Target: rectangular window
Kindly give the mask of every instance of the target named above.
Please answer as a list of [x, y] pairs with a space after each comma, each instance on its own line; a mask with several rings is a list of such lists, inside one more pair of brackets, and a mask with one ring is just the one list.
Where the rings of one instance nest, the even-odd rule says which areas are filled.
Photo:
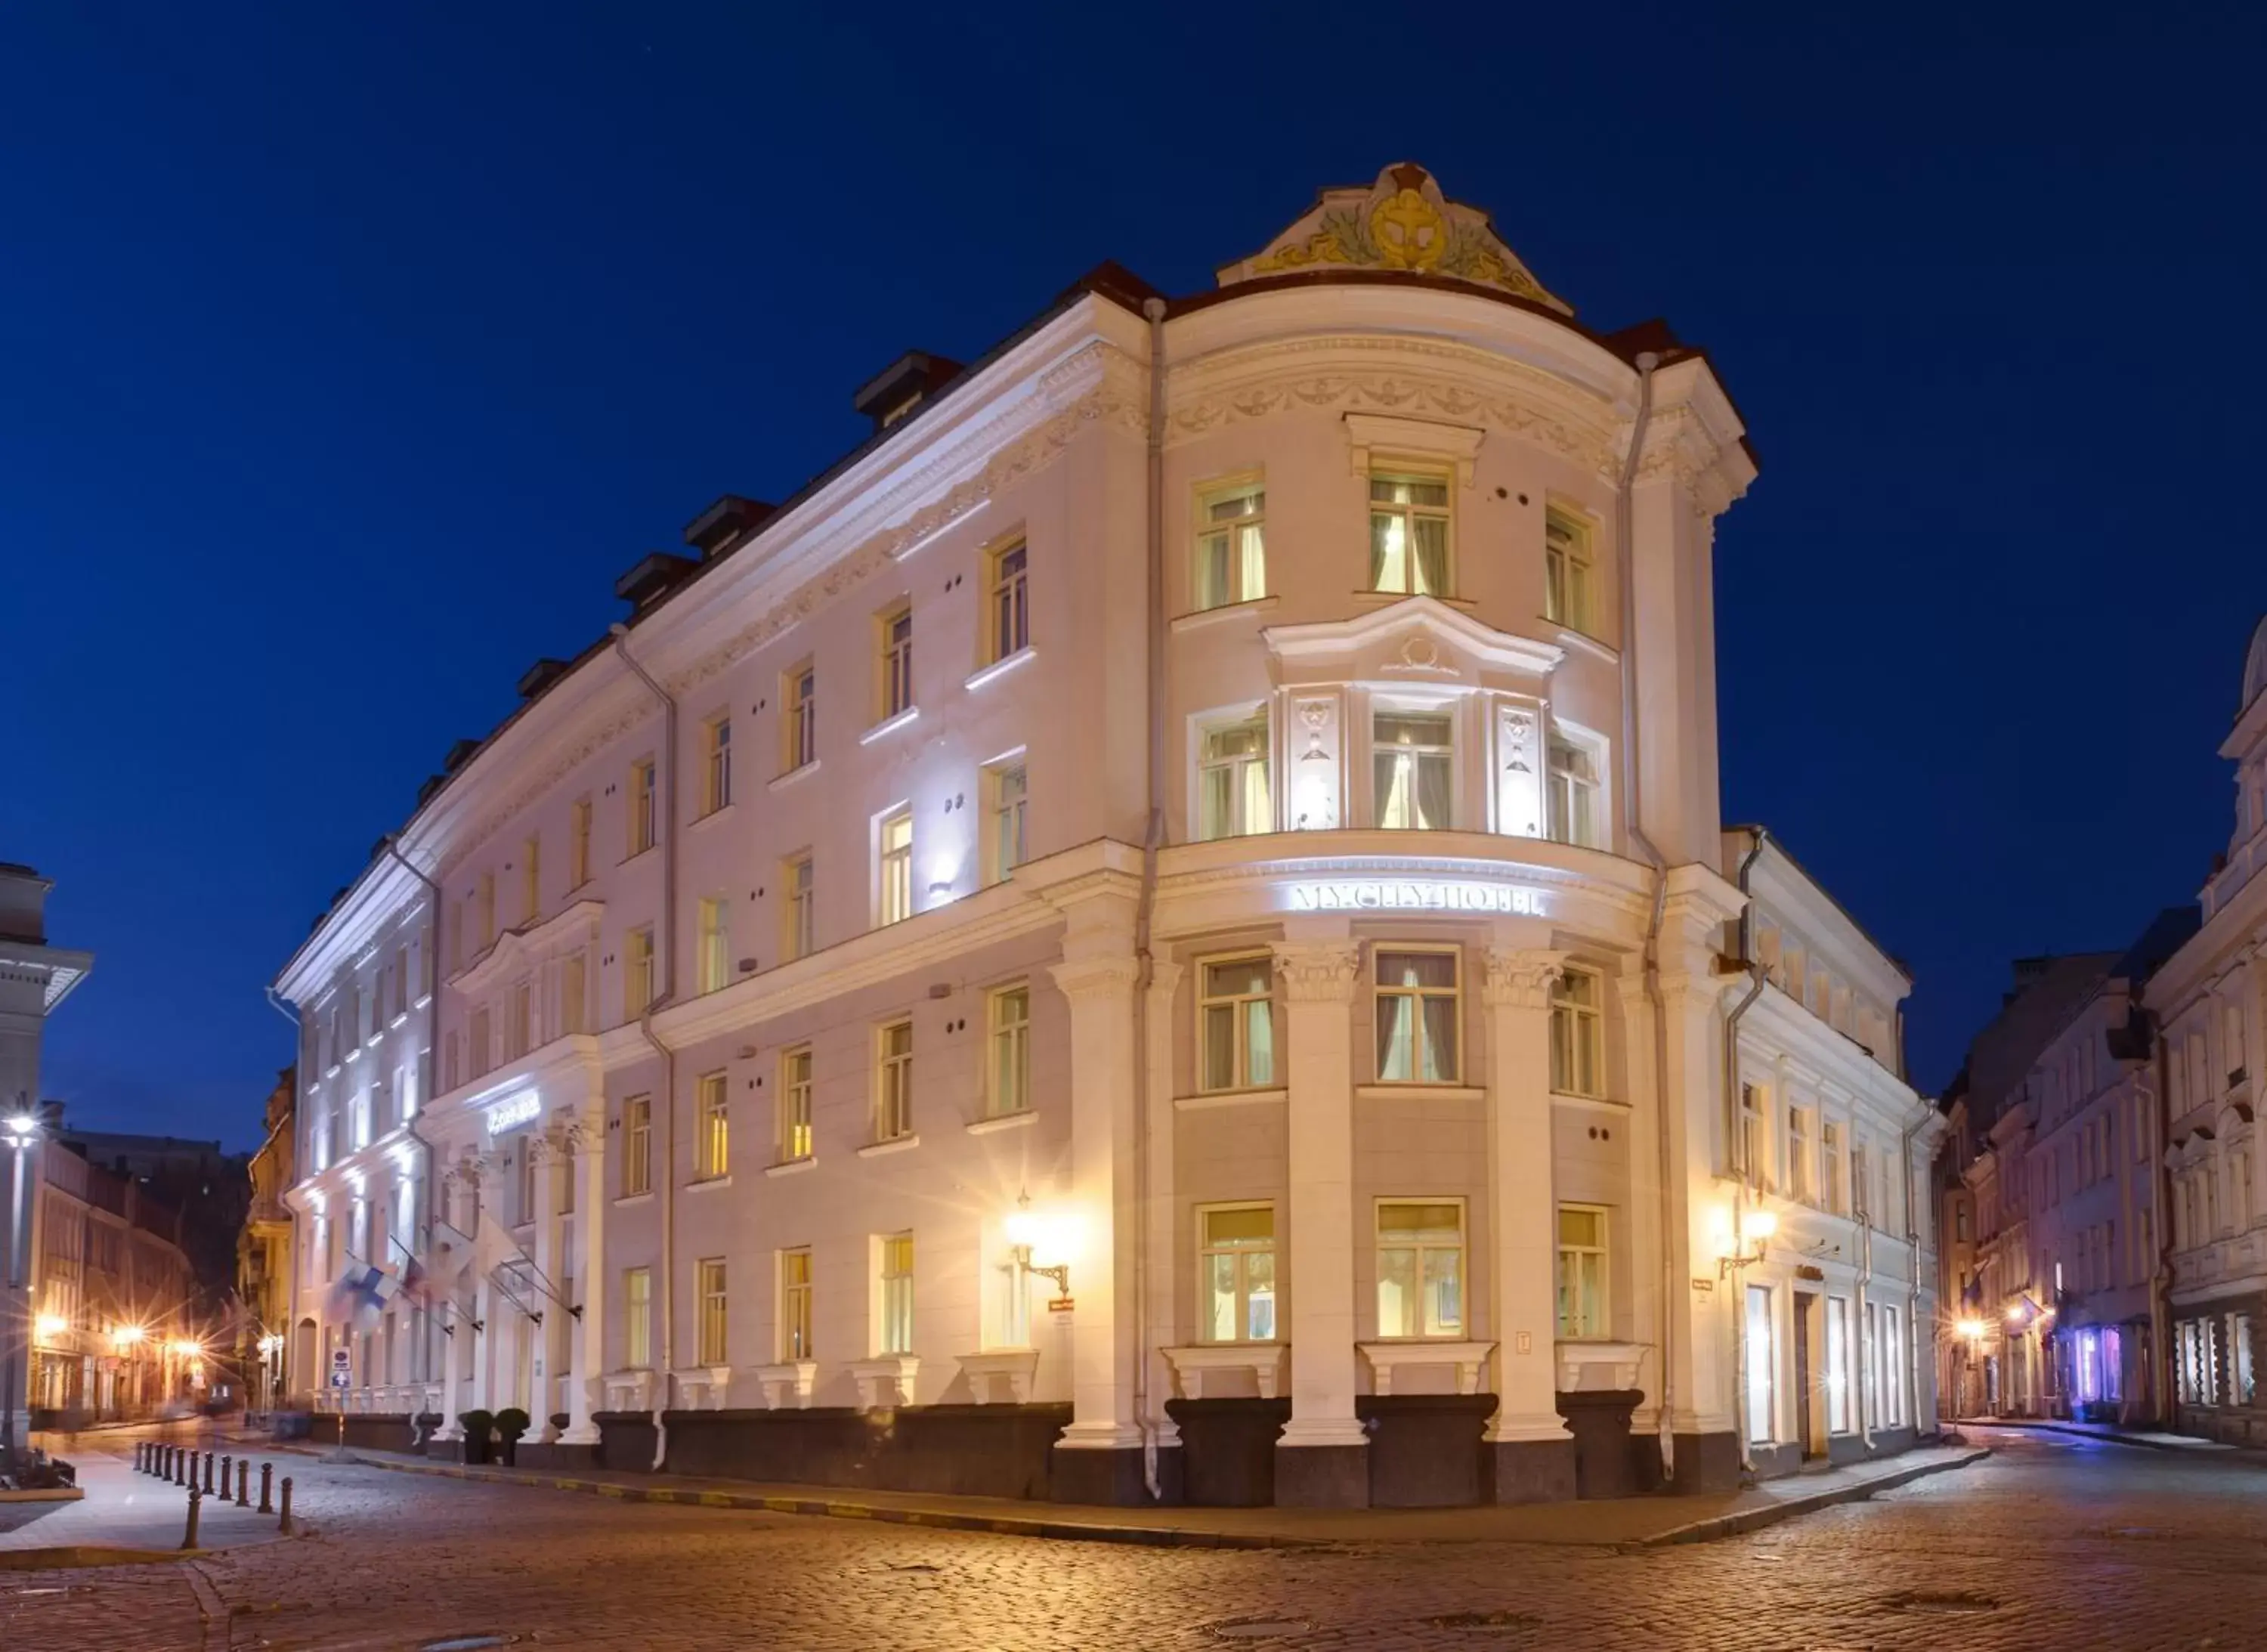
[[875, 1130], [876, 1141], [895, 1140], [913, 1134], [913, 1024], [908, 1019], [884, 1025], [877, 1035]]
[[624, 1103], [622, 1119], [621, 1194], [627, 1198], [651, 1192], [651, 1103], [649, 1095], [629, 1097]]
[[1847, 1374], [1848, 1349], [1848, 1301], [1842, 1297], [1828, 1297], [1826, 1303], [1824, 1389], [1826, 1392], [1829, 1431], [1835, 1435], [1852, 1431]]
[[1861, 1318], [1861, 1414], [1867, 1428], [1878, 1426], [1881, 1420], [1879, 1386], [1880, 1342], [1879, 1304], [1869, 1300], [1864, 1305]]
[[1200, 1089], [1213, 1091], [1271, 1088], [1278, 1082], [1272, 1009], [1273, 957], [1259, 955], [1202, 963], [1200, 969]]
[[811, 1158], [813, 1152], [812, 1102], [812, 1049], [806, 1045], [788, 1051], [781, 1057], [780, 1091], [780, 1156], [782, 1163]]
[[1747, 1391], [1744, 1397], [1745, 1424], [1750, 1443], [1770, 1443], [1773, 1437], [1773, 1384], [1775, 1356], [1771, 1289], [1752, 1284], [1746, 1290], [1744, 1325]]
[[516, 1060], [527, 1054], [532, 1045], [532, 987], [531, 982], [522, 981], [515, 985], [507, 1002], [506, 1022], [507, 1058]]
[[1373, 779], [1376, 825], [1384, 828], [1446, 830], [1451, 826], [1454, 753], [1451, 716], [1445, 715], [1380, 711], [1373, 720]]
[[988, 863], [992, 882], [1003, 881], [1027, 859], [1026, 812], [1028, 798], [1027, 772], [1024, 764], [1019, 761], [990, 769], [987, 775], [990, 802], [988, 828], [990, 835]]
[[1211, 1342], [1273, 1341], [1276, 1337], [1275, 1239], [1272, 1205], [1207, 1208], [1199, 1211], [1200, 1339]]
[[1459, 955], [1452, 951], [1377, 951], [1375, 960], [1377, 1076], [1380, 1083], [1458, 1083]]
[[523, 925], [533, 925], [541, 916], [540, 875], [540, 834], [531, 834], [524, 841], [522, 855], [522, 893], [521, 914]]
[[909, 1232], [884, 1237], [880, 1241], [879, 1293], [880, 1322], [877, 1353], [884, 1355], [907, 1355], [913, 1352], [913, 1311], [914, 1305], [913, 1237]]
[[814, 664], [807, 661], [786, 672], [782, 681], [782, 765], [784, 772], [794, 772], [817, 758], [816, 734], [816, 683]]
[[1030, 995], [1028, 987], [1019, 985], [994, 990], [987, 995], [987, 1115], [996, 1117], [1023, 1112], [1031, 1105], [1030, 1075]]
[[482, 872], [477, 885], [475, 898], [479, 942], [483, 951], [492, 945], [496, 937], [496, 918], [495, 878], [493, 871]]
[[636, 855], [653, 847], [657, 840], [656, 798], [656, 765], [651, 759], [639, 760], [632, 765], [628, 782], [627, 845], [626, 857]]
[[628, 931], [625, 936], [624, 967], [625, 1020], [637, 1020], [651, 1004], [655, 992], [653, 933], [649, 926]]
[[1030, 646], [1027, 544], [1019, 540], [989, 553], [987, 561], [988, 661], [1001, 660]]
[[1193, 582], [1194, 607], [1200, 610], [1253, 600], [1266, 595], [1263, 539], [1264, 490], [1256, 484], [1205, 496], [1200, 502], [1200, 517]]
[[724, 897], [708, 897], [700, 900], [696, 988], [701, 995], [716, 991], [731, 983], [733, 976], [729, 929], [729, 899]]
[[712, 813], [732, 804], [731, 753], [731, 724], [729, 716], [719, 716], [708, 722], [703, 727], [704, 753], [702, 788], [702, 813]]
[[1882, 1308], [1882, 1375], [1880, 1384], [1885, 1425], [1893, 1428], [1903, 1426], [1904, 1420], [1904, 1389], [1900, 1316], [1895, 1305], [1884, 1304]]
[[1376, 474], [1370, 480], [1371, 564], [1370, 589], [1378, 591], [1441, 596], [1451, 593], [1449, 485], [1444, 477], [1405, 474]]
[[815, 950], [815, 888], [812, 855], [807, 851], [788, 859], [782, 865], [781, 878], [784, 888], [784, 914], [782, 943], [788, 962], [808, 956]]
[[477, 1078], [493, 1069], [494, 1061], [490, 1032], [490, 1015], [486, 1007], [473, 1010], [470, 1019], [468, 1039], [472, 1074]]
[[[1822, 1136], [1825, 1164], [1823, 1193], [1825, 1208], [1837, 1215], [1846, 1214], [1845, 1167], [1844, 1161], [1843, 1127], [1836, 1121], [1827, 1120], [1822, 1124]], [[1957, 1214], [1961, 1227], [1958, 1237], [1965, 1238], [1966, 1211], [1963, 1206]]]
[[647, 1267], [627, 1269], [624, 1275], [625, 1325], [625, 1367], [634, 1369], [649, 1369], [652, 1364], [651, 1344], [651, 1271]]
[[697, 1265], [698, 1322], [696, 1362], [702, 1366], [719, 1366], [728, 1362], [726, 1274], [726, 1263], [723, 1258], [701, 1259]]
[[590, 881], [592, 805], [589, 797], [578, 798], [571, 806], [570, 818], [569, 887], [578, 889]]
[[1603, 979], [1595, 972], [1569, 966], [1551, 985], [1551, 1029], [1552, 1087], [1557, 1093], [1589, 1097], [1603, 1097]]
[[695, 1153], [695, 1178], [702, 1180], [723, 1177], [730, 1172], [728, 1073], [718, 1071], [701, 1076], [697, 1081], [697, 1112]]
[[885, 926], [903, 921], [913, 914], [913, 820], [910, 809], [900, 809], [882, 819], [878, 830], [878, 875], [877, 925]]
[[887, 720], [911, 709], [914, 704], [913, 676], [913, 621], [910, 603], [899, 605], [877, 618], [878, 720]]
[[1265, 713], [1236, 723], [1207, 728], [1203, 733], [1199, 764], [1199, 835], [1202, 841], [1273, 831], [1270, 785], [1268, 724]]
[[1811, 1149], [1808, 1112], [1802, 1108], [1788, 1107], [1786, 1114], [1786, 1195], [1799, 1202], [1808, 1203], [1815, 1201], [1811, 1182]]
[[1761, 1087], [1743, 1083], [1741, 1087], [1740, 1141], [1742, 1157], [1739, 1172], [1751, 1186], [1760, 1188], [1769, 1186], [1769, 1161], [1764, 1108], [1766, 1098]]
[[584, 952], [576, 951], [564, 959], [561, 967], [560, 984], [561, 1025], [562, 1033], [569, 1035], [583, 1034], [590, 1032], [587, 986], [587, 965]]
[[1607, 1211], [1600, 1207], [1562, 1204], [1559, 1208], [1558, 1273], [1558, 1336], [1562, 1339], [1599, 1339], [1609, 1335], [1608, 1293]]
[[532, 1139], [521, 1142], [515, 1158], [516, 1187], [515, 1225], [526, 1225], [534, 1222], [538, 1215], [539, 1177]]
[[813, 1359], [812, 1267], [811, 1252], [807, 1247], [782, 1251], [780, 1257], [780, 1358], [783, 1362]]
[[1593, 587], [1593, 540], [1589, 524], [1572, 513], [1552, 506], [1545, 512], [1546, 558], [1545, 619], [1587, 634], [1595, 631]]
[[2248, 1312], [2230, 1315], [2228, 1324], [2228, 1348], [2231, 1368], [2232, 1403], [2247, 1406], [2253, 1403], [2256, 1392], [2251, 1339], [2252, 1318]]
[[1598, 764], [1592, 748], [1563, 737], [1554, 729], [1548, 744], [1548, 804], [1549, 835], [1553, 841], [1589, 848], [1603, 848], [1603, 834], [1600, 818]]
[[1463, 1333], [1464, 1210], [1461, 1201], [1382, 1202], [1377, 1208], [1377, 1316], [1379, 1338], [1460, 1337]]

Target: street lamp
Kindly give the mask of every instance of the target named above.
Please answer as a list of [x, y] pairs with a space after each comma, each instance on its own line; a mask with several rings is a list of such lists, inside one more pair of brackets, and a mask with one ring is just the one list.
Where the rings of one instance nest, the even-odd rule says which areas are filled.
[[1028, 1193], [1019, 1198], [1017, 1209], [1007, 1215], [1005, 1227], [1014, 1260], [1022, 1270], [1053, 1280], [1059, 1294], [1046, 1304], [1052, 1311], [1067, 1311], [1074, 1306], [1068, 1282], [1070, 1262], [1075, 1259], [1079, 1232], [1076, 1218], [1060, 1215], [1042, 1214], [1031, 1210]]
[[[0, 1121], [0, 1130], [11, 1151], [11, 1190], [8, 1224], [6, 1285], [11, 1295], [27, 1289], [31, 1208], [27, 1189], [26, 1156], [38, 1143], [42, 1131], [38, 1117], [25, 1109], [20, 1095], [17, 1110]], [[28, 1408], [28, 1358], [19, 1369], [19, 1354], [12, 1327], [20, 1317], [11, 1302], [4, 1311], [9, 1331], [4, 1358], [0, 1358], [0, 1464], [12, 1464], [17, 1448], [16, 1422], [20, 1403]]]
[[1767, 1209], [1748, 1209], [1736, 1216], [1732, 1247], [1720, 1257], [1720, 1281], [1728, 1277], [1735, 1271], [1763, 1261], [1769, 1239], [1776, 1233], [1776, 1214]]

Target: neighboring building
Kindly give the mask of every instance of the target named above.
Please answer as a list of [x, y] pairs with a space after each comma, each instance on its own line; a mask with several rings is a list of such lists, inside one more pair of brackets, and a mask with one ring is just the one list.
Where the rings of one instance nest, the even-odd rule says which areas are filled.
[[2267, 1303], [2267, 1172], [2255, 1123], [2267, 1056], [2267, 620], [2249, 642], [2236, 719], [2219, 753], [2235, 766], [2234, 826], [2227, 851], [2200, 893], [2201, 926], [2151, 980], [2146, 999], [2161, 1034], [2157, 1059], [2166, 1117], [2165, 1183], [2170, 1221], [2169, 1356], [2179, 1425], [2189, 1431], [2240, 1443], [2267, 1441], [2267, 1409], [2258, 1392], [2259, 1337]]
[[235, 1289], [237, 1243], [244, 1227], [249, 1200], [246, 1156], [225, 1154], [217, 1140], [203, 1141], [145, 1134], [77, 1130], [65, 1127], [58, 1135], [58, 1144], [114, 1175], [136, 1181], [147, 1195], [180, 1213], [183, 1246], [190, 1257], [200, 1295], [200, 1314], [216, 1321]]
[[[296, 1374], [337, 1369], [361, 1438], [407, 1439], [410, 1413], [522, 1406], [539, 1420], [522, 1457], [712, 1472], [1114, 1501], [1459, 1502], [1735, 1484], [1740, 1469], [1890, 1446], [1933, 1428], [1933, 1374], [1917, 1361], [1934, 1249], [1917, 1163], [1933, 1129], [1898, 1070], [1903, 972], [1784, 855], [1719, 826], [1711, 553], [1714, 521], [1754, 477], [1740, 422], [1709, 361], [1656, 322], [1610, 334], [1580, 327], [1477, 213], [1404, 165], [1318, 204], [1213, 291], [1174, 300], [1104, 265], [972, 368], [911, 355], [860, 390], [872, 438], [780, 508], [728, 496], [620, 581], [628, 620], [572, 662], [539, 661], [509, 722], [451, 758], [398, 838], [325, 916], [276, 981], [302, 1017]], [[1746, 867], [1760, 910], [1738, 1074], [1821, 1134], [1739, 1156], [1724, 1057]], [[426, 1296], [393, 1278], [425, 1234]], [[1857, 1385], [1844, 1427], [1809, 1386]], [[1848, 1160], [1826, 1157], [1824, 1124], [1847, 1126]]]
[[237, 1253], [238, 1364], [246, 1381], [246, 1406], [261, 1413], [271, 1409], [290, 1392], [287, 1362], [297, 1276], [294, 1267], [293, 1223], [283, 1197], [297, 1183], [296, 1069], [282, 1070], [264, 1109], [262, 1144], [250, 1156], [246, 1177], [249, 1200]]

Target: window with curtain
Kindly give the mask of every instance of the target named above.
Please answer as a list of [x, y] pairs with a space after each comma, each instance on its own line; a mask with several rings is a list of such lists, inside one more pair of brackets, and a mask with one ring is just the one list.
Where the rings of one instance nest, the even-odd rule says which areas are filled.
[[884, 1355], [906, 1355], [913, 1352], [913, 1237], [910, 1232], [884, 1237], [880, 1242], [879, 1287], [881, 1318], [878, 1353]]
[[1207, 1091], [1269, 1088], [1277, 1083], [1272, 1002], [1273, 957], [1262, 955], [1203, 963], [1200, 973], [1200, 1027], [1201, 1044], [1200, 1084]]
[[1608, 1299], [1607, 1212], [1598, 1206], [1562, 1205], [1559, 1209], [1558, 1270], [1558, 1333], [1561, 1339], [1598, 1339], [1609, 1334]]
[[1377, 473], [1370, 480], [1371, 565], [1369, 587], [1375, 591], [1442, 596], [1451, 593], [1451, 566], [1449, 485], [1445, 477]]
[[651, 1367], [651, 1274], [649, 1267], [626, 1269], [624, 1279], [625, 1318], [625, 1366], [635, 1370]]
[[1464, 1333], [1463, 1299], [1464, 1250], [1463, 1207], [1460, 1201], [1382, 1202], [1377, 1208], [1377, 1333], [1380, 1338], [1459, 1337]]
[[1195, 608], [1208, 609], [1255, 599], [1266, 594], [1263, 538], [1264, 489], [1254, 485], [1206, 496], [1201, 503], [1193, 586]]
[[1377, 826], [1387, 828], [1441, 830], [1450, 828], [1454, 756], [1452, 717], [1447, 714], [1380, 711], [1373, 721], [1374, 797]]
[[733, 977], [729, 927], [729, 899], [720, 896], [701, 899], [698, 910], [698, 945], [696, 991], [702, 994], [715, 992], [730, 984]]
[[1589, 746], [1569, 738], [1554, 730], [1550, 738], [1548, 755], [1548, 829], [1552, 840], [1589, 848], [1602, 847], [1603, 835], [1599, 807], [1599, 773], [1596, 753]]
[[1568, 966], [1552, 981], [1550, 991], [1551, 1014], [1552, 1087], [1557, 1093], [1589, 1097], [1603, 1096], [1603, 980], [1596, 972]]
[[651, 1105], [649, 1096], [641, 1095], [629, 1098], [624, 1103], [622, 1117], [622, 1154], [620, 1186], [622, 1197], [631, 1197], [651, 1192], [650, 1112]]
[[697, 1265], [698, 1324], [697, 1337], [697, 1362], [707, 1367], [728, 1362], [726, 1276], [726, 1263], [723, 1258], [703, 1259]]
[[1028, 986], [1019, 985], [996, 989], [987, 995], [987, 1039], [990, 1048], [987, 1068], [987, 1109], [989, 1116], [998, 1117], [1024, 1112], [1030, 1107], [1030, 997]]
[[886, 1024], [878, 1033], [875, 1134], [877, 1142], [898, 1139], [912, 1134], [913, 1024], [908, 1019]]
[[1268, 723], [1264, 714], [1250, 719], [1205, 730], [1199, 765], [1200, 837], [1205, 841], [1269, 832], [1273, 825], [1270, 794]]
[[1379, 951], [1376, 955], [1376, 997], [1377, 1077], [1381, 1083], [1455, 1083], [1458, 1082], [1459, 958], [1454, 951]]
[[879, 871], [877, 923], [885, 926], [908, 919], [913, 913], [913, 818], [909, 809], [900, 809], [883, 819], [878, 833]]
[[780, 1125], [779, 1153], [781, 1162], [792, 1162], [813, 1156], [812, 1106], [812, 1051], [808, 1044], [786, 1052], [781, 1059]]
[[725, 1176], [730, 1171], [729, 1147], [728, 1076], [722, 1070], [700, 1076], [697, 1081], [696, 1178], [707, 1179]]
[[1592, 594], [1593, 569], [1592, 536], [1588, 524], [1573, 513], [1552, 506], [1545, 513], [1546, 554], [1545, 619], [1588, 634], [1595, 629]]
[[783, 1362], [813, 1359], [812, 1265], [811, 1251], [807, 1247], [782, 1251], [780, 1257], [780, 1358]]
[[1266, 1204], [1206, 1208], [1199, 1211], [1200, 1325], [1200, 1340], [1215, 1342], [1273, 1341], [1277, 1333], [1274, 1279], [1275, 1242], [1273, 1208]]

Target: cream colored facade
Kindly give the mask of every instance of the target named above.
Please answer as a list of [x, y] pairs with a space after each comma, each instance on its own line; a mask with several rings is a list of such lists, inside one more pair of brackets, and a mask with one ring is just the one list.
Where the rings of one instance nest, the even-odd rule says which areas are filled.
[[[529, 704], [452, 770], [398, 839], [440, 901], [432, 1095], [413, 1117], [437, 1169], [429, 1267], [449, 1292], [437, 1368], [355, 1365], [343, 1401], [358, 1411], [527, 1409], [547, 1448], [795, 1479], [826, 1471], [761, 1454], [840, 1419], [891, 1413], [906, 1452], [930, 1428], [1038, 1428], [1046, 1492], [1096, 1501], [1251, 1496], [1308, 1504], [1569, 1496], [1668, 1460], [1681, 1487], [1737, 1473], [1742, 1282], [1768, 1282], [1786, 1317], [1814, 1237], [1843, 1248], [1830, 1281], [1917, 1318], [1911, 1174], [1921, 1108], [1896, 1072], [1901, 974], [1789, 862], [1764, 856], [1764, 990], [1742, 1021], [1739, 1068], [1860, 1133], [1887, 1169], [1872, 1220], [1773, 1192], [1788, 1237], [1729, 1267], [1741, 1193], [1724, 1061], [1745, 840], [1720, 830], [1710, 559], [1716, 520], [1754, 478], [1739, 419], [1707, 359], [1657, 329], [1602, 336], [1580, 328], [1476, 214], [1407, 166], [1338, 192], [1204, 296], [1169, 301], [1108, 266], [973, 369], [877, 410], [877, 438], [775, 512], [749, 507], [694, 566], [641, 570], [627, 624], [569, 665], [531, 674]], [[419, 889], [383, 858], [317, 932], [282, 985], [312, 1023], [380, 957]], [[327, 1219], [422, 1163], [394, 1113], [309, 1165], [294, 1203]], [[1933, 1383], [1911, 1381], [1902, 1414], [1929, 1427]], [[1617, 1393], [1618, 1443], [1598, 1444], [1596, 1403]], [[1769, 1421], [1773, 1442], [1803, 1426], [1792, 1398]]]

